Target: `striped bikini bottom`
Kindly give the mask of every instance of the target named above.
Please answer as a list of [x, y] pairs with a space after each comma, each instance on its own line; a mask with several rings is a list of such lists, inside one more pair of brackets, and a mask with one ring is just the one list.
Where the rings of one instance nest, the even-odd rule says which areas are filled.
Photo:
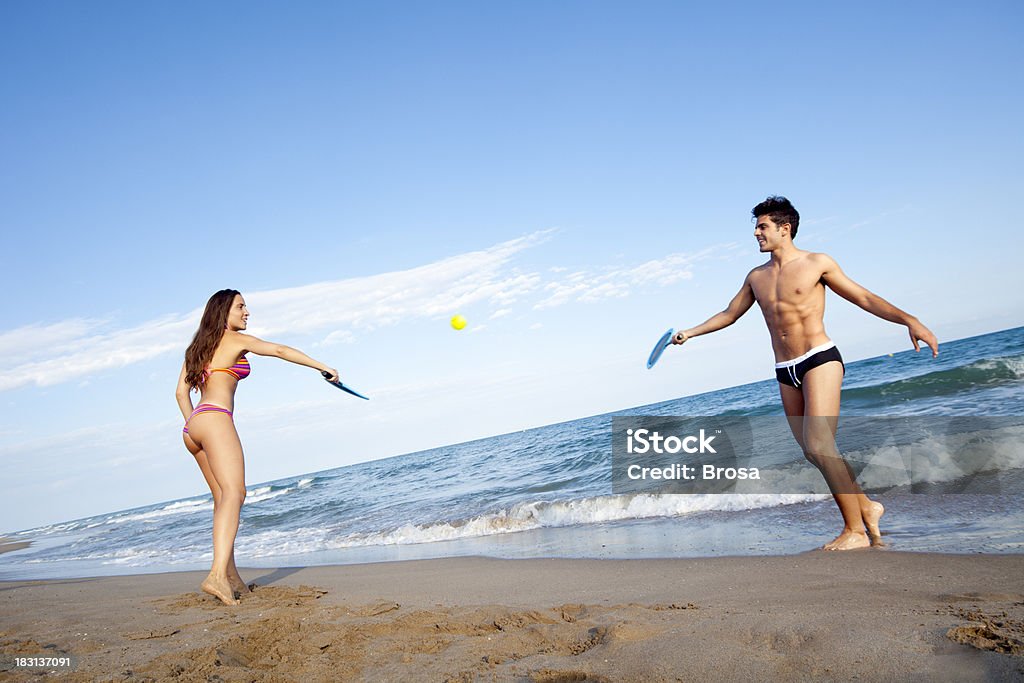
[[188, 424], [191, 419], [198, 414], [210, 412], [226, 413], [231, 418], [233, 415], [232, 411], [217, 405], [208, 403], [200, 403], [193, 411], [186, 422], [183, 431], [184, 434], [188, 434]]

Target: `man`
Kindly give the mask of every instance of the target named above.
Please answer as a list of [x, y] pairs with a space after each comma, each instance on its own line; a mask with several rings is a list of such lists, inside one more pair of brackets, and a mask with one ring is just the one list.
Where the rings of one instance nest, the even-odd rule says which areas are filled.
[[838, 537], [823, 547], [828, 550], [843, 550], [866, 547], [880, 542], [879, 520], [884, 512], [882, 504], [870, 500], [857, 485], [849, 468], [836, 449], [834, 438], [839, 413], [844, 364], [837, 348], [825, 333], [823, 322], [826, 285], [842, 297], [881, 318], [907, 327], [916, 352], [923, 341], [938, 356], [937, 337], [915, 317], [901, 310], [849, 279], [829, 255], [801, 250], [792, 244], [799, 226], [799, 214], [786, 197], [771, 196], [751, 210], [756, 222], [754, 233], [762, 253], [770, 253], [771, 259], [749, 272], [741, 288], [726, 309], [698, 326], [675, 333], [673, 344], [682, 344], [690, 338], [716, 331], [733, 323], [757, 301], [770, 333], [776, 361], [776, 374], [785, 411], [794, 435], [808, 460], [821, 471], [843, 516], [844, 528]]

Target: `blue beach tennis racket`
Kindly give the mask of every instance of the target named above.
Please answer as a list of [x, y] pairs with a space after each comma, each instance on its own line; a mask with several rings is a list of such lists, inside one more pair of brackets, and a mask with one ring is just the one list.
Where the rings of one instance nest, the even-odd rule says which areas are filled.
[[365, 400], [369, 400], [367, 397], [344, 385], [340, 380], [336, 381], [331, 381], [329, 378], [331, 374], [326, 371], [322, 371], [321, 373], [326, 381], [330, 384], [352, 395]]
[[656, 364], [663, 352], [671, 342], [675, 330], [671, 328], [666, 332], [665, 332], [655, 345], [647, 361], [647, 369], [651, 369]]

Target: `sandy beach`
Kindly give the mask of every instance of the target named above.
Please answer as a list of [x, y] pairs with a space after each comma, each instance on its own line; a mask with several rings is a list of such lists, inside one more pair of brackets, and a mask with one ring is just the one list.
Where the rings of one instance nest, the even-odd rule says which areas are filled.
[[1024, 556], [943, 555], [881, 551], [841, 553], [813, 552], [794, 556], [648, 560], [503, 560], [475, 557], [339, 566], [241, 570], [256, 587], [237, 607], [224, 607], [197, 589], [203, 573], [190, 572], [79, 579], [0, 583], [0, 646], [5, 680], [35, 680], [40, 668], [12, 668], [13, 656], [75, 656], [75, 669], [59, 673], [61, 681], [510, 681], [943, 680], [970, 681], [1021, 680], [1024, 672]]
[[9, 538], [0, 536], [0, 554], [16, 551], [30, 546], [32, 544], [27, 541], [13, 541]]

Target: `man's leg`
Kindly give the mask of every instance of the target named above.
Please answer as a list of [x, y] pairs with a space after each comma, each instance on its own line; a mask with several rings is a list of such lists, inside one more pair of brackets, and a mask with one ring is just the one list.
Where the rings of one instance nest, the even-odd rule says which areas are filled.
[[838, 452], [834, 441], [840, 406], [840, 393], [844, 367], [839, 362], [829, 362], [809, 370], [804, 376], [801, 389], [804, 401], [803, 438], [802, 445], [806, 457], [821, 471], [843, 516], [844, 529], [838, 537], [823, 547], [829, 550], [839, 550], [868, 547], [871, 543], [866, 526], [871, 528], [873, 537], [878, 535], [878, 520], [884, 511], [880, 504], [872, 502], [862, 492], [846, 462]]
[[[802, 389], [779, 383], [780, 394], [790, 427], [794, 436], [808, 460], [818, 468], [829, 483], [830, 475], [823, 467], [828, 461], [823, 452], [822, 442], [831, 442], [830, 450], [835, 453], [834, 436], [834, 423], [810, 413], [811, 419], [805, 419], [806, 403]], [[850, 522], [862, 519], [858, 505], [851, 509], [849, 498], [846, 494], [838, 494], [830, 481], [829, 486], [844, 518], [845, 525], [844, 534], [850, 527]], [[842, 535], [824, 547], [829, 549], [841, 539], [845, 542], [859, 540], [854, 527], [852, 538], [843, 539]], [[848, 471], [840, 472], [840, 477], [845, 476], [847, 482], [852, 478]], [[863, 522], [859, 528], [861, 537], [865, 538]], [[826, 405], [819, 405], [816, 410], [826, 410]], [[804, 387], [808, 378], [813, 370], [804, 377]], [[816, 433], [816, 429], [824, 429], [824, 433]], [[811, 449], [806, 445], [810, 436]], [[841, 487], [842, 491], [850, 489]]]

